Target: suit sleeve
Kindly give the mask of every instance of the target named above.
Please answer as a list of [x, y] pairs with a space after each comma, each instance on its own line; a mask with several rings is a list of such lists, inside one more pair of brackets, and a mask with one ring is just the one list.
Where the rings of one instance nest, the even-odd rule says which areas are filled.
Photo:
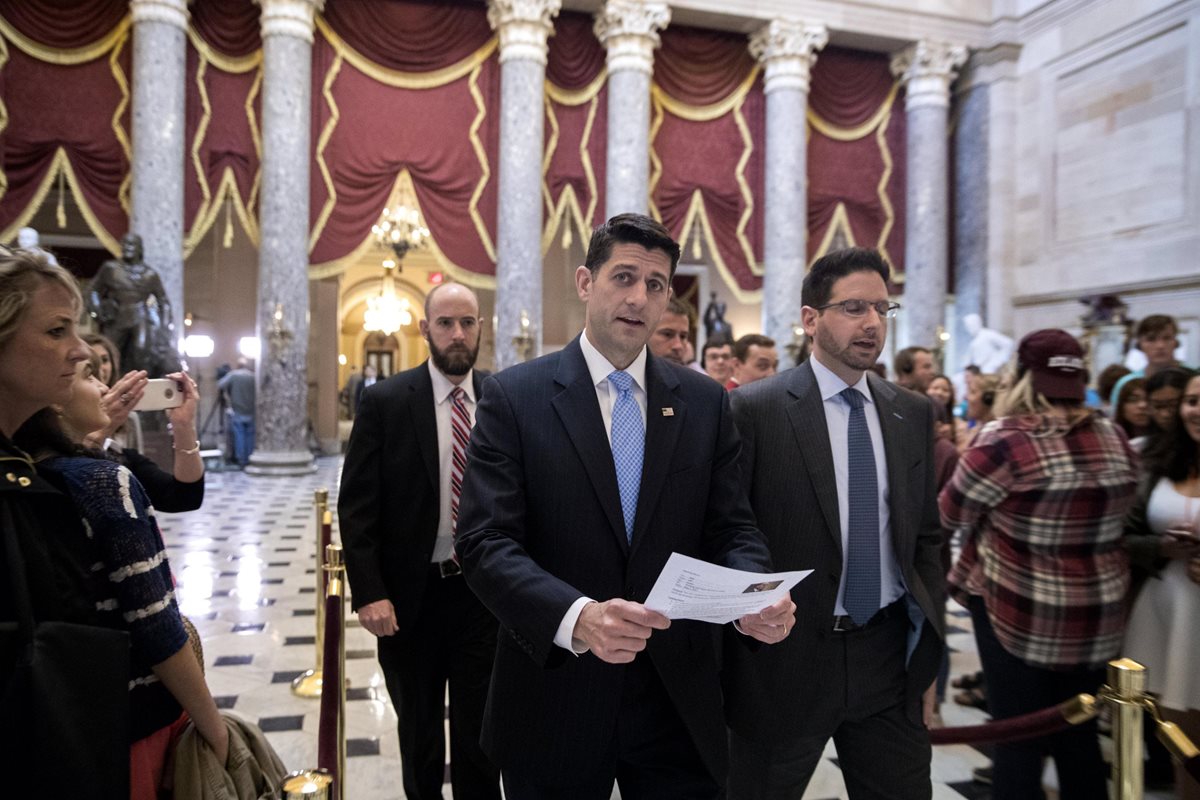
[[745, 474], [753, 460], [752, 446], [739, 435], [728, 393], [720, 392], [720, 419], [713, 462], [706, 517], [705, 539], [710, 559], [730, 568], [755, 572], [771, 572], [772, 564], [765, 536], [758, 530], [749, 500], [750, 476]]
[[939, 608], [936, 618], [931, 621], [939, 632], [943, 631], [946, 590], [945, 585], [945, 571], [942, 555], [944, 536], [938, 506], [938, 488], [934, 450], [935, 428], [935, 410], [932, 401], [925, 401], [927, 419], [925, 429], [925, 495], [922, 499], [914, 562], [914, 567], [929, 593], [931, 601]]
[[490, 376], [476, 411], [476, 422], [470, 442], [456, 534], [456, 549], [469, 586], [525, 652], [543, 667], [552, 657], [566, 654], [554, 644], [555, 633], [567, 610], [583, 593], [545, 570], [531, 557], [526, 548], [527, 536], [541, 534], [532, 523], [527, 505], [526, 478], [519, 427], [510, 400], [502, 384]]
[[354, 423], [344, 463], [338, 503], [339, 524], [348, 576], [352, 591], [354, 611], [370, 603], [388, 598], [387, 586], [382, 573], [382, 526], [379, 514], [381, 495], [381, 460], [383, 433], [378, 392], [364, 394], [362, 405]]

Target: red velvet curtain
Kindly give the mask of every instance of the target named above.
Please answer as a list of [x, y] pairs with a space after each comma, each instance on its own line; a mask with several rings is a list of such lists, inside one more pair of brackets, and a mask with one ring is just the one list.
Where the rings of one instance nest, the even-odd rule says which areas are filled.
[[[903, 272], [905, 211], [905, 120], [901, 93], [895, 91], [887, 55], [830, 47], [820, 53], [813, 70], [809, 100], [810, 112], [825, 124], [809, 126], [808, 155], [808, 258], [815, 258], [831, 247], [849, 243], [881, 249], [897, 272]], [[830, 126], [835, 130], [822, 132], [824, 126]]]
[[[260, 165], [257, 138], [261, 129], [261, 63], [257, 57], [261, 48], [259, 6], [252, 0], [209, 0], [192, 6], [191, 23], [201, 46], [199, 51], [189, 37], [187, 57], [184, 211], [186, 242], [192, 246], [215, 224], [222, 224], [221, 237], [232, 236], [235, 216], [251, 237], [257, 237], [256, 202]], [[222, 183], [228, 173], [232, 177], [234, 198], [222, 193]]]
[[[435, 244], [452, 267], [480, 274], [494, 274], [494, 255], [499, 119], [499, 66], [496, 51], [465, 75], [436, 86], [405, 88], [370, 76], [339, 55], [336, 44], [318, 34], [313, 53], [313, 164], [309, 210], [315, 239], [310, 260], [320, 265], [349, 255], [365, 242], [401, 171], [407, 169]], [[411, 33], [400, 20], [420, 21], [423, 14], [475, 32], [475, 39], [459, 39], [459, 46], [429, 41], [419, 50], [404, 52], [399, 46], [388, 62], [389, 68], [401, 66], [396, 60], [402, 55], [408, 72], [435, 72], [457, 63], [451, 56], [472, 54], [489, 41], [478, 36], [487, 26], [484, 5], [433, 7], [413, 2], [377, 3], [376, 10], [389, 18], [358, 16], [350, 12], [358, 4], [343, 2], [329, 4], [329, 26], [348, 44], [369, 50], [370, 34], [406, 30], [404, 42]], [[435, 36], [427, 18], [424, 36]]]
[[[572, 233], [590, 237], [590, 229], [604, 221], [604, 193], [607, 129], [607, 90], [603, 84], [594, 92], [589, 92], [605, 68], [605, 51], [593, 33], [593, 19], [591, 15], [576, 12], [564, 12], [556, 19], [554, 36], [550, 38], [546, 79], [551, 88], [547, 91], [544, 133], [548, 163], [545, 176], [546, 226], [573, 225]], [[576, 202], [578, 214], [565, 202], [568, 187]]]
[[[745, 87], [755, 68], [745, 35], [674, 26], [662, 32], [662, 47], [655, 57], [654, 83], [669, 102], [654, 101], [653, 115], [662, 117], [650, 146], [660, 165], [651, 169], [651, 201], [666, 226], [678, 238], [690, 238], [699, 224], [712, 260], [735, 289], [747, 292], [761, 288], [762, 216], [764, 136], [764, 101], [760, 79]], [[703, 202], [703, 219], [693, 218], [696, 192]], [[728, 108], [713, 111], [715, 104], [728, 102]]]
[[60, 3], [26, 1], [0, 3], [0, 17], [39, 48], [73, 50], [93, 45], [97, 51], [78, 63], [54, 64], [49, 58], [30, 55], [9, 42], [7, 61], [0, 70], [0, 90], [9, 117], [0, 137], [0, 149], [6, 186], [0, 202], [0, 232], [11, 238], [23, 215], [30, 212], [39, 192], [49, 189], [45, 202], [55, 202], [59, 191], [70, 191], [66, 181], [51, 180], [50, 171], [61, 151], [77, 187], [81, 209], [96, 234], [111, 247], [126, 230], [128, 222], [123, 201], [127, 203], [130, 51], [128, 37], [114, 38], [107, 50], [97, 45], [113, 35], [124, 16], [125, 4], [104, 1]]
[[329, 0], [324, 11], [324, 17], [331, 29], [351, 47], [372, 62], [387, 69], [404, 72], [428, 72], [461, 61], [483, 46], [493, 35], [486, 17], [486, 7], [478, 2], [440, 0], [427, 2], [417, 0]]

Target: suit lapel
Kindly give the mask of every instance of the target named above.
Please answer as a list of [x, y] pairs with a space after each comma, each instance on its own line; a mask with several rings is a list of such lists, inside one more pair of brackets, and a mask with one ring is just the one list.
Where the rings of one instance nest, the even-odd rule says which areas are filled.
[[906, 420], [898, 410], [895, 401], [897, 390], [893, 385], [869, 373], [868, 380], [877, 409], [883, 440], [887, 465], [890, 526], [893, 548], [899, 558], [902, 551], [901, 543], [905, 541], [908, 515], [899, 506], [901, 501], [899, 487], [905, 486], [905, 471], [903, 442], [906, 432], [905, 425], [911, 425], [913, 421]]
[[[680, 433], [686, 423], [686, 405], [678, 393], [679, 380], [663, 362], [648, 355], [646, 368], [647, 400], [646, 433], [642, 473], [631, 549], [636, 550], [645, 533], [658, 501], [673, 458]], [[662, 412], [668, 407], [673, 411], [669, 417]]]
[[437, 494], [440, 490], [437, 427], [432, 381], [426, 362], [409, 388], [412, 396], [408, 405], [422, 458], [430, 483]]
[[563, 389], [550, 401], [562, 422], [586, 470], [615, 537], [624, 552], [628, 549], [612, 452], [603, 423], [595, 389], [577, 338], [562, 351], [554, 381]]
[[795, 400], [787, 406], [787, 414], [815, 491], [827, 529], [841, 552], [841, 531], [836, 479], [823, 401], [811, 364], [805, 363], [792, 370], [788, 390]]

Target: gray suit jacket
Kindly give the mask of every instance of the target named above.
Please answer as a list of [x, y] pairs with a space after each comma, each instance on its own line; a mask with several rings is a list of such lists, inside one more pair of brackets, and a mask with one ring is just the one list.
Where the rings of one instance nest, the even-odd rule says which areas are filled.
[[[727, 646], [726, 697], [728, 723], [744, 737], [756, 739], [829, 733], [842, 698], [832, 697], [824, 679], [838, 667], [839, 648], [831, 630], [843, 560], [836, 481], [823, 404], [810, 363], [729, 393], [742, 442], [742, 477], [760, 529], [768, 536], [775, 570], [815, 570], [792, 591], [798, 607], [796, 629], [781, 645], [752, 652], [740, 646]], [[906, 697], [909, 717], [919, 724], [921, 695], [935, 677], [943, 639], [944, 579], [940, 557], [941, 542], [933, 458], [933, 407], [928, 399], [869, 374], [868, 382], [878, 410], [887, 462], [892, 544], [908, 594], [910, 616], [916, 623], [910, 637]]]

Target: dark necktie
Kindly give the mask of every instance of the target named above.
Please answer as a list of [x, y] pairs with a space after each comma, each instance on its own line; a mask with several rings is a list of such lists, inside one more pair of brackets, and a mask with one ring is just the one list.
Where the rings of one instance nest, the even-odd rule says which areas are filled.
[[[466, 452], [470, 437], [471, 425], [470, 417], [465, 404], [466, 392], [460, 387], [455, 387], [450, 394], [451, 405], [452, 443], [452, 455], [450, 479], [450, 504], [452, 527], [452, 534], [456, 533], [459, 506], [466, 463]], [[456, 552], [452, 557], [457, 561]]]
[[840, 393], [850, 407], [847, 436], [849, 476], [848, 499], [849, 512], [844, 605], [847, 614], [859, 625], [865, 624], [879, 609], [881, 588], [878, 497], [876, 466], [871, 436], [865, 418], [863, 394], [853, 388], [847, 388]]

